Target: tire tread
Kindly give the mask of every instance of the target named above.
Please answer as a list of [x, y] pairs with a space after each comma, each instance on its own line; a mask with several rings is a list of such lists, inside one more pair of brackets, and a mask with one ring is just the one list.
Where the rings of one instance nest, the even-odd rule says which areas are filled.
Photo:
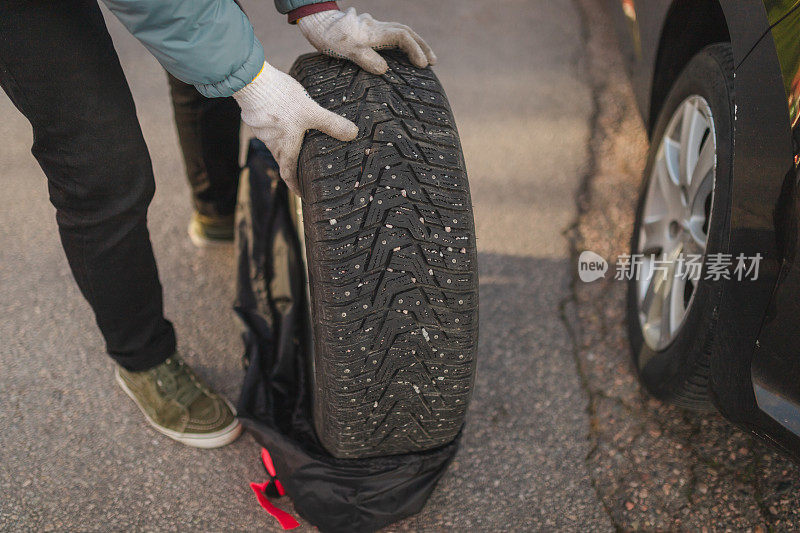
[[345, 144], [313, 130], [307, 134], [299, 162], [315, 340], [315, 423], [318, 436], [327, 450], [337, 457], [350, 458], [418, 452], [451, 442], [461, 428], [473, 386], [477, 337], [477, 271], [474, 224], [465, 166], [455, 122], [443, 90], [431, 70], [412, 67], [397, 53], [384, 54], [391, 68], [384, 76], [373, 76], [344, 61], [316, 54], [299, 58], [291, 72], [321, 105], [354, 121], [360, 129], [357, 140]]

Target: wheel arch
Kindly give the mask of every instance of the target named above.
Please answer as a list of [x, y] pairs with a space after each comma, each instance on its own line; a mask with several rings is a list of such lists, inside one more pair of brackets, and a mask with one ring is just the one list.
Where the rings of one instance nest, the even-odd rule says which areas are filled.
[[667, 95], [675, 80], [692, 57], [704, 47], [717, 42], [730, 42], [731, 38], [726, 18], [721, 5], [717, 0], [677, 0], [670, 6], [662, 27], [654, 69], [647, 115], [647, 130], [650, 137]]

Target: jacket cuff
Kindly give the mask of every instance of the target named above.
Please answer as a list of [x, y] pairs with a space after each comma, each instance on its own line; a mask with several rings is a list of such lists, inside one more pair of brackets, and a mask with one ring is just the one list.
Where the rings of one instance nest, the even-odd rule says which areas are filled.
[[288, 22], [291, 24], [296, 24], [297, 20], [303, 17], [320, 12], [332, 10], [339, 10], [336, 1], [326, 1], [302, 6], [293, 10], [288, 13]]
[[264, 102], [264, 95], [272, 80], [277, 72], [277, 70], [264, 60], [262, 67], [257, 75], [251, 82], [241, 89], [235, 92], [233, 96], [241, 108], [250, 110], [257, 109], [263, 106]]
[[256, 78], [261, 71], [265, 61], [265, 56], [263, 48], [259, 40], [253, 35], [251, 51], [244, 63], [227, 77], [221, 81], [211, 84], [200, 84], [194, 85], [203, 96], [211, 98], [216, 97], [227, 97], [238, 91], [246, 86]]

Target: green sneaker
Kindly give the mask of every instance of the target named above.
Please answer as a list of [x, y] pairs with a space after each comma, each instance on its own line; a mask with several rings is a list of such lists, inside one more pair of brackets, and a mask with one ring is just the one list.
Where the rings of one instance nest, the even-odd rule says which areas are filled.
[[240, 435], [242, 428], [235, 416], [235, 409], [226, 399], [214, 393], [188, 365], [182, 361], [177, 353], [158, 366], [142, 372], [132, 372], [118, 366], [116, 370], [116, 379], [121, 388], [133, 399], [151, 425], [161, 433], [186, 445], [202, 448], [216, 448], [231, 443]]
[[230, 245], [234, 240], [234, 215], [215, 217], [206, 216], [195, 212], [193, 215], [188, 228], [188, 232], [191, 240], [195, 246], [202, 248], [224, 245]]

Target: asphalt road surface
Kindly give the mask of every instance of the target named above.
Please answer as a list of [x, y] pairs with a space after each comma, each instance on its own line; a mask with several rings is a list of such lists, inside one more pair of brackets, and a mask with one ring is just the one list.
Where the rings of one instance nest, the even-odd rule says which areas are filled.
[[[592, 212], [603, 217], [602, 205], [589, 206], [585, 192], [603, 179], [604, 162], [625, 168], [610, 175], [629, 184], [640, 170], [644, 139], [620, 70], [604, 72], [603, 61], [619, 68], [607, 23], [590, 0], [406, 0], [375, 0], [363, 4], [377, 19], [405, 21], [426, 38], [441, 59], [435, 70], [446, 88], [461, 134], [475, 204], [481, 281], [481, 325], [478, 374], [462, 449], [422, 512], [391, 530], [597, 530], [696, 525], [713, 518], [715, 502], [738, 498], [737, 484], [705, 485], [709, 498], [691, 499], [702, 492], [691, 456], [643, 476], [637, 445], [669, 452], [676, 438], [614, 440], [617, 426], [631, 419], [641, 428], [667, 408], [648, 404], [630, 377], [616, 314], [595, 303], [597, 296], [574, 284], [571, 255], [579, 245], [611, 251], [621, 230], [591, 233]], [[113, 363], [105, 354], [88, 305], [80, 297], [60, 248], [43, 175], [30, 154], [31, 128], [4, 96], [0, 95], [0, 518], [0, 530], [270, 530], [278, 527], [257, 505], [247, 482], [263, 480], [257, 445], [248, 434], [223, 450], [203, 451], [182, 446], [154, 433], [112, 379]], [[114, 19], [108, 23], [132, 89], [153, 161], [158, 190], [150, 211], [150, 228], [165, 291], [166, 312], [176, 325], [181, 352], [218, 390], [235, 400], [243, 373], [239, 362], [242, 349], [233, 315], [233, 255], [230, 250], [198, 251], [185, 234], [191, 208], [162, 68]], [[272, 1], [243, 1], [272, 64], [286, 70], [298, 54], [311, 50], [298, 31], [273, 11]], [[650, 500], [671, 501], [650, 486], [684, 495], [680, 478], [695, 484], [690, 495], [671, 507]], [[753, 512], [726, 524], [753, 527], [769, 524], [757, 503]], [[750, 440], [710, 415], [711, 424], [736, 442]], [[603, 402], [605, 389], [625, 390], [626, 402]], [[593, 338], [591, 325], [598, 315], [611, 325]], [[621, 148], [602, 144], [608, 131], [625, 140]], [[684, 431], [678, 424], [658, 426], [661, 435]], [[607, 366], [592, 366], [596, 354], [606, 354]], [[611, 123], [623, 127], [603, 129], [605, 112], [612, 113]], [[780, 473], [786, 463], [772, 455]], [[758, 458], [772, 452], [758, 447]], [[292, 512], [288, 500], [278, 504]]]

